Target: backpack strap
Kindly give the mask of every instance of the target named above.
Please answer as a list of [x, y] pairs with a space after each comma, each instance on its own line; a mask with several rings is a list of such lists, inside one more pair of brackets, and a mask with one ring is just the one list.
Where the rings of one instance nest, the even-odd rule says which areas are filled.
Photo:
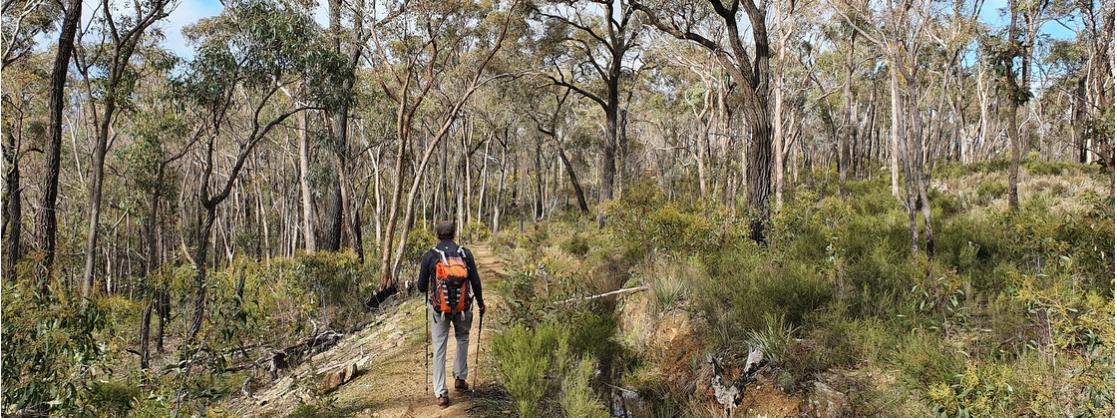
[[436, 247], [432, 247], [432, 251], [436, 252], [440, 257], [443, 263], [448, 265], [449, 264], [444, 251], [440, 250]]
[[466, 248], [463, 246], [459, 246], [458, 251], [459, 255], [464, 259], [467, 258], [466, 253]]

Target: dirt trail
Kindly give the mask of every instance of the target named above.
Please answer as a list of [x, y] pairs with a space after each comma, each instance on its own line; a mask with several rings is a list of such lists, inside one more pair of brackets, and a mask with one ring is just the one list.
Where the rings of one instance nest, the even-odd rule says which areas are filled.
[[[477, 393], [461, 393], [454, 390], [449, 379], [451, 406], [445, 409], [438, 408], [429, 385], [429, 373], [424, 377], [424, 304], [420, 297], [411, 297], [379, 314], [367, 328], [346, 337], [335, 347], [315, 356], [269, 387], [258, 391], [251, 398], [243, 397], [229, 405], [228, 410], [238, 415], [255, 416], [285, 416], [296, 410], [300, 404], [315, 405], [310, 411], [315, 415], [366, 417], [468, 417]], [[482, 281], [490, 318], [500, 315], [504, 307], [492, 284], [504, 275], [503, 265], [486, 245], [467, 246], [474, 254]], [[480, 387], [490, 386], [495, 379], [488, 358], [492, 336], [492, 327], [487, 319], [482, 330], [481, 347], [477, 345], [477, 320], [475, 316], [469, 351], [470, 383]], [[358, 374], [355, 379], [326, 394], [316, 394], [320, 373], [339, 369], [354, 363], [358, 365]], [[447, 344], [447, 378], [452, 380], [450, 370], [454, 358], [455, 341], [451, 336]], [[480, 361], [475, 368], [475, 357], [480, 352]]]

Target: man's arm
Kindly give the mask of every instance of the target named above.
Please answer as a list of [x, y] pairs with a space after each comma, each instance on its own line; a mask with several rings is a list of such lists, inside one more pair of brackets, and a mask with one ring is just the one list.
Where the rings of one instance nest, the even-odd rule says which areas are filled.
[[484, 312], [485, 306], [483, 299], [482, 289], [477, 267], [473, 256], [472, 252], [466, 249], [466, 254], [465, 261], [467, 265], [470, 284], [473, 294], [477, 302], [479, 308]]
[[429, 277], [431, 273], [430, 264], [430, 250], [422, 258], [420, 261], [419, 271], [417, 281], [417, 286], [419, 291], [425, 293], [428, 291], [429, 283]]

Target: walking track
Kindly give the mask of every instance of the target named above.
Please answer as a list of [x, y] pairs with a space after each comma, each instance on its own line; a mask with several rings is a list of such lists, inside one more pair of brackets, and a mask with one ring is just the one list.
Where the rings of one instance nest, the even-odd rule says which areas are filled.
[[[344, 338], [337, 346], [315, 356], [285, 377], [280, 378], [271, 387], [260, 390], [251, 397], [238, 399], [228, 406], [229, 411], [237, 415], [260, 416], [287, 416], [302, 404], [315, 405], [319, 414], [333, 416], [372, 417], [469, 417], [475, 401], [482, 396], [479, 392], [457, 393], [449, 380], [451, 406], [445, 409], [439, 408], [429, 387], [429, 372], [424, 374], [424, 302], [418, 297], [411, 297], [379, 314], [367, 328]], [[504, 306], [492, 284], [504, 275], [503, 266], [486, 245], [466, 246], [473, 252], [484, 287], [490, 317], [500, 316]], [[481, 346], [477, 345], [476, 316], [470, 342], [470, 356], [480, 355], [479, 367], [474, 357], [469, 359], [470, 383], [483, 388], [492, 386], [495, 376], [489, 358], [492, 328], [487, 320], [482, 331]], [[359, 372], [355, 379], [326, 394], [315, 394], [319, 373], [340, 368], [356, 362]], [[449, 338], [446, 368], [453, 364], [455, 339]]]

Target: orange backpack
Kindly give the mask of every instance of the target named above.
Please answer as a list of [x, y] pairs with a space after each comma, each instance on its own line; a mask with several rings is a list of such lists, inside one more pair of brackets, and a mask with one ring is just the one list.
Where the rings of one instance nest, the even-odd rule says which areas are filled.
[[468, 310], [471, 299], [470, 294], [468, 266], [465, 261], [466, 256], [464, 247], [459, 247], [456, 254], [450, 254], [437, 248], [431, 249], [439, 254], [441, 261], [436, 265], [430, 301], [436, 312], [452, 315]]

